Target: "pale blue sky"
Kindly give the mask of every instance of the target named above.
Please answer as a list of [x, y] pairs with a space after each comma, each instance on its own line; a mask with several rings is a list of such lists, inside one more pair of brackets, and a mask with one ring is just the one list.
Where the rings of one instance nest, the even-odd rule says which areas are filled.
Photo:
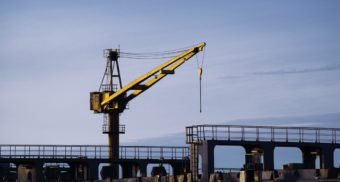
[[[123, 52], [150, 52], [175, 49], [205, 41], [207, 45], [203, 79], [203, 114], [199, 113], [197, 66], [194, 59], [181, 66], [175, 75], [167, 77], [142, 95], [130, 102], [130, 109], [121, 114], [121, 122], [127, 126], [127, 134], [121, 137], [123, 142], [133, 141], [137, 139], [155, 137], [184, 131], [184, 126], [206, 123], [220, 123], [237, 119], [326, 114], [340, 112], [340, 35], [340, 1], [325, 1], [302, 0], [278, 1], [71, 1], [39, 1], [0, 1], [0, 121], [1, 125], [0, 143], [93, 144], [106, 143], [107, 137], [101, 133], [102, 117], [94, 114], [89, 110], [89, 92], [97, 90], [105, 67], [105, 60], [102, 55], [103, 49], [120, 47]], [[131, 60], [121, 59], [121, 70], [125, 84], [166, 60]], [[334, 127], [340, 127], [336, 122]]]

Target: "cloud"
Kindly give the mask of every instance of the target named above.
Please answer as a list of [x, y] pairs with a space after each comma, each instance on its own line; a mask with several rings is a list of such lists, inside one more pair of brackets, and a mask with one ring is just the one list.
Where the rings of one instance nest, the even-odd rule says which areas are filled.
[[221, 79], [228, 79], [232, 80], [233, 79], [237, 79], [245, 77], [247, 75], [236, 75], [238, 76], [234, 75], [225, 75], [227, 76], [218, 77]]
[[283, 70], [265, 71], [254, 72], [246, 74], [240, 75], [228, 75], [220, 77], [218, 78], [223, 79], [236, 79], [243, 78], [251, 76], [258, 76], [275, 75], [279, 75], [298, 74], [303, 74], [319, 72], [323, 72], [340, 70], [340, 64], [336, 64], [332, 65], [329, 65], [317, 68], [311, 68], [299, 69]]
[[320, 72], [329, 71], [340, 70], [340, 64], [336, 64], [334, 65], [330, 65], [322, 67], [316, 68], [297, 69], [287, 70], [268, 71], [254, 72], [250, 74], [252, 75], [276, 75], [293, 74], [300, 74], [309, 73]]

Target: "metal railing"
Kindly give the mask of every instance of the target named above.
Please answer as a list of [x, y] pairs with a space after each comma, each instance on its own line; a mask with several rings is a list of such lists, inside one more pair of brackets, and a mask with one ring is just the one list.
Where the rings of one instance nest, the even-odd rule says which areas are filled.
[[120, 157], [126, 159], [188, 159], [189, 157], [189, 148], [187, 147], [163, 147], [143, 146], [122, 146], [120, 149]]
[[226, 141], [230, 140], [237, 141], [260, 141], [283, 142], [288, 142], [321, 143], [329, 143], [340, 144], [340, 128], [325, 128], [303, 127], [291, 127], [269, 126], [252, 126], [230, 125], [196, 125], [192, 126], [186, 127], [186, 143], [193, 143], [200, 142], [206, 140], [222, 140]]
[[[109, 150], [108, 146], [102, 145], [0, 145], [0, 158], [25, 158], [34, 159], [38, 158], [47, 159], [108, 159]], [[187, 147], [154, 146], [120, 146], [119, 151], [120, 159], [149, 159], [170, 160], [168, 159], [177, 160], [181, 160], [189, 158], [189, 148]]]
[[[104, 123], [102, 126], [102, 132], [105, 133], [110, 133], [110, 131], [111, 133], [110, 128], [107, 123]], [[125, 125], [119, 125], [118, 131], [117, 132], [121, 134], [125, 134]]]
[[116, 84], [111, 84], [113, 85], [109, 84], [101, 84], [100, 87], [100, 89], [98, 90], [103, 91], [110, 91], [117, 92], [118, 88], [118, 85]]
[[214, 172], [216, 172], [229, 173], [234, 172], [239, 172], [243, 169], [239, 168], [214, 168]]

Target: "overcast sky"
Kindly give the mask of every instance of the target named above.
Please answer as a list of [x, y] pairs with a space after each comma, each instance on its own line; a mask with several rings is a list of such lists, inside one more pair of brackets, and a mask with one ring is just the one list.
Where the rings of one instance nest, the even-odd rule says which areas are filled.
[[[340, 112], [340, 1], [293, 0], [287, 1], [63, 1], [0, 1], [0, 143], [21, 144], [103, 144], [107, 142], [107, 136], [101, 133], [102, 116], [93, 114], [89, 109], [89, 92], [97, 90], [105, 67], [105, 59], [102, 54], [103, 49], [120, 47], [124, 52], [151, 52], [175, 49], [207, 41], [203, 71], [203, 113], [199, 114], [199, 97], [197, 67], [194, 58], [186, 63], [177, 70], [175, 75], [170, 75], [150, 89], [130, 102], [130, 109], [121, 114], [121, 122], [126, 125], [126, 133], [121, 139], [122, 143], [140, 139], [161, 136], [184, 131], [185, 126], [204, 123], [211, 124], [240, 119], [316, 115]], [[124, 85], [167, 60], [136, 60], [120, 59], [123, 83]], [[340, 123], [334, 123], [334, 127], [340, 127]]]

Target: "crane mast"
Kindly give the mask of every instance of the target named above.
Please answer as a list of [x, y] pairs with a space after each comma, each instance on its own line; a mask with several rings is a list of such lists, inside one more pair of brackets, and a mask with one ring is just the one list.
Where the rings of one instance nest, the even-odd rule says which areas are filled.
[[[99, 91], [93, 92], [90, 93], [90, 109], [94, 111], [94, 113], [104, 113], [104, 117], [103, 132], [104, 133], [108, 134], [109, 154], [109, 163], [110, 161], [109, 174], [111, 179], [118, 179], [118, 170], [119, 148], [119, 134], [124, 133], [125, 127], [119, 125], [119, 115], [125, 110], [128, 103], [130, 101], [151, 87], [167, 75], [175, 73], [175, 70], [185, 62], [202, 50], [207, 44], [203, 42], [198, 45], [188, 49], [145, 74], [141, 76], [124, 86], [123, 87], [119, 68], [118, 59], [120, 56], [120, 51], [117, 49], [107, 49], [104, 54], [107, 59], [107, 62], [105, 71]], [[114, 79], [118, 80], [118, 83], [120, 88], [118, 89], [116, 84], [114, 84]]]

